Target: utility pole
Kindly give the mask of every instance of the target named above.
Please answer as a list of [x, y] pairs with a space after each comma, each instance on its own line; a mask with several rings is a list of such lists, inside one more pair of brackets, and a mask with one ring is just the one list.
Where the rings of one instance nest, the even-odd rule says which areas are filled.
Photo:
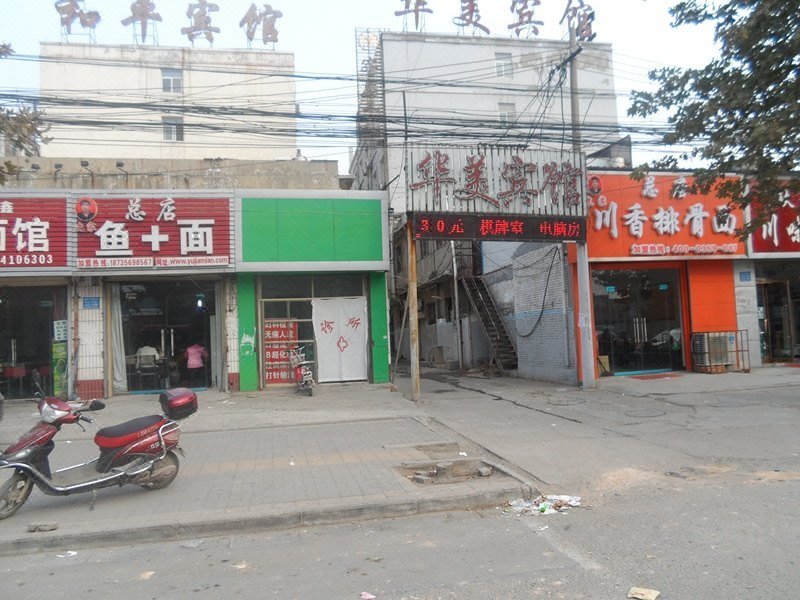
[[[591, 313], [591, 281], [587, 246], [587, 242], [578, 242], [576, 250], [577, 259], [578, 315], [578, 330], [580, 346], [581, 380], [583, 389], [594, 389], [596, 384], [595, 375], [593, 317]], [[570, 61], [570, 91], [571, 121], [573, 142], [572, 146], [575, 155], [581, 157], [581, 140], [578, 86], [578, 73], [577, 56], [580, 51], [577, 47], [576, 24], [574, 18], [568, 18]], [[583, 194], [585, 198], [585, 188]]]
[[419, 340], [417, 287], [416, 242], [413, 231], [413, 218], [412, 213], [407, 213], [406, 236], [408, 251], [408, 284], [407, 297], [409, 316], [409, 331], [410, 361], [412, 392], [412, 400], [417, 404], [420, 400]]
[[[407, 219], [406, 226], [406, 233], [408, 264], [407, 308], [409, 316], [409, 331], [411, 391], [412, 399], [415, 403], [420, 403], [419, 337], [417, 283], [416, 239], [413, 230], [413, 213], [409, 210], [406, 214]], [[408, 120], [405, 91], [402, 91], [404, 123], [404, 152], [407, 148], [408, 140]], [[408, 183], [407, 164], [405, 168]]]
[[459, 372], [463, 371], [462, 342], [461, 337], [460, 311], [459, 298], [458, 273], [458, 269], [455, 246], [455, 242], [451, 240], [450, 245], [452, 256], [453, 280], [454, 317], [456, 340], [456, 345], [458, 357]]

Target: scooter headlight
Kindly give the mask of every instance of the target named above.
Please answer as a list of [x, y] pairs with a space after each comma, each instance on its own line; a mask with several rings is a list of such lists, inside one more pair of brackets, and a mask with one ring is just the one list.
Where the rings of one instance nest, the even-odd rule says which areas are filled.
[[49, 423], [53, 423], [59, 419], [69, 414], [70, 410], [60, 410], [57, 408], [46, 402], [41, 406], [40, 413], [44, 422]]

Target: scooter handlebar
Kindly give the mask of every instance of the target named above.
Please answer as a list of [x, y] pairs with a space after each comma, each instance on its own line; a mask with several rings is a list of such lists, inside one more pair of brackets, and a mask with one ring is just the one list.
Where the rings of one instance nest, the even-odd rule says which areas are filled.
[[82, 421], [92, 424], [94, 423], [94, 419], [89, 417], [83, 416], [85, 415], [80, 415], [79, 420]]

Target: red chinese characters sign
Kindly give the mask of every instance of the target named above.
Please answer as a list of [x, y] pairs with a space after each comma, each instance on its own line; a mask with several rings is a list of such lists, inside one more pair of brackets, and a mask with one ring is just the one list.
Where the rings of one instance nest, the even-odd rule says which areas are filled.
[[287, 384], [295, 382], [294, 369], [291, 364], [290, 355], [290, 349], [297, 347], [298, 335], [298, 325], [296, 321], [277, 320], [273, 321], [265, 320], [263, 328], [264, 344], [264, 380], [266, 384]]
[[0, 198], [0, 273], [10, 274], [15, 271], [45, 268], [63, 268], [68, 266], [67, 240], [68, 236], [65, 215], [65, 198]]
[[726, 211], [726, 200], [713, 195], [693, 195], [688, 192], [689, 181], [680, 175], [648, 175], [641, 181], [632, 180], [627, 174], [590, 174], [588, 178], [589, 210], [587, 222], [587, 243], [590, 260], [615, 260], [629, 258], [660, 260], [742, 256], [745, 251], [744, 244], [737, 238], [737, 229], [743, 224], [743, 216], [740, 210]]
[[412, 147], [407, 148], [408, 179], [407, 184], [408, 207], [411, 212], [446, 213], [501, 213], [507, 215], [543, 215], [581, 217], [587, 216], [584, 198], [584, 170], [581, 156], [570, 153], [562, 153], [513, 149], [504, 147], [459, 148]]
[[193, 198], [133, 196], [126, 198], [95, 198], [86, 196], [77, 198], [74, 205], [74, 225], [77, 232], [77, 268], [82, 269], [117, 269], [209, 267], [225, 267], [230, 264], [231, 222], [229, 198]]
[[769, 256], [785, 253], [796, 254], [800, 252], [800, 194], [791, 194], [786, 192], [781, 199], [781, 207], [773, 212], [767, 220], [751, 235], [752, 255], [757, 255], [761, 254]]

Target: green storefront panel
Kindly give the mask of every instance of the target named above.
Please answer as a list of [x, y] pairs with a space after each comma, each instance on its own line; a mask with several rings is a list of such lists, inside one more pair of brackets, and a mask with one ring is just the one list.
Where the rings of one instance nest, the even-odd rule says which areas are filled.
[[370, 273], [370, 321], [372, 341], [372, 375], [374, 383], [384, 383], [390, 381], [390, 374], [389, 370], [390, 358], [388, 330], [388, 313], [387, 296], [386, 273]]
[[238, 233], [241, 251], [237, 263], [239, 331], [240, 390], [256, 390], [260, 384], [258, 358], [258, 324], [256, 320], [259, 302], [256, 282], [260, 274], [275, 272], [321, 274], [328, 272], [362, 273], [368, 278], [369, 286], [371, 380], [376, 383], [389, 381], [389, 349], [387, 315], [388, 223], [388, 208], [386, 195], [372, 196], [344, 193], [322, 198], [294, 197], [267, 198], [249, 197], [241, 198]]
[[305, 199], [301, 198], [241, 198], [242, 250], [241, 263], [289, 262], [384, 261], [383, 203], [377, 198], [373, 201], [342, 198]]
[[257, 390], [259, 386], [258, 369], [258, 335], [256, 321], [257, 310], [255, 278], [255, 274], [237, 274], [237, 301], [239, 328], [238, 334], [239, 344], [239, 390], [244, 391]]

